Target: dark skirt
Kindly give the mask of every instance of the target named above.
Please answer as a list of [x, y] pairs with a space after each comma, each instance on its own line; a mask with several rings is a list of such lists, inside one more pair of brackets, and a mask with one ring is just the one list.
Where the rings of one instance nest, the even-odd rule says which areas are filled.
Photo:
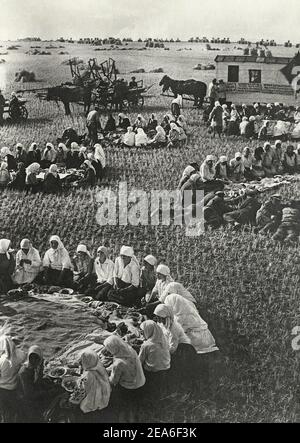
[[44, 270], [44, 280], [46, 285], [56, 286], [67, 287], [72, 287], [73, 285], [73, 273], [70, 269], [65, 269], [61, 271], [54, 269], [48, 268]]

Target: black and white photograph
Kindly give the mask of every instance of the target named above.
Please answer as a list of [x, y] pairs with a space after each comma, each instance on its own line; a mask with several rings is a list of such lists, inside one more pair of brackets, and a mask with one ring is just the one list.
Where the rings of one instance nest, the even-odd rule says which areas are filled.
[[100, 438], [201, 438], [197, 425], [207, 423], [300, 423], [300, 67], [299, 0], [226, 0], [5, 0], [0, 0], [0, 423], [40, 423], [97, 424]]

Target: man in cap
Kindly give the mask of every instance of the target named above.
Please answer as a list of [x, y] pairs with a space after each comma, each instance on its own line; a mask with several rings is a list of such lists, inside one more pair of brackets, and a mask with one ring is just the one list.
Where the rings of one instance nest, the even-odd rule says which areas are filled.
[[224, 201], [225, 196], [225, 192], [221, 191], [216, 192], [214, 199], [213, 197], [204, 208], [205, 227], [210, 226], [213, 228], [217, 228], [224, 224], [224, 220], [223, 217], [226, 213], [230, 212], [234, 209], [226, 203], [225, 199]]
[[4, 109], [6, 102], [6, 101], [2, 93], [1, 88], [0, 90], [0, 126], [2, 126], [4, 121], [3, 117]]

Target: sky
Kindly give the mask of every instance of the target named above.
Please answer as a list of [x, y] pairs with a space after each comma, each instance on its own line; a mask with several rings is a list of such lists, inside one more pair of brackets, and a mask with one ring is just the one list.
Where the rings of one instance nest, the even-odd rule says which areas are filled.
[[279, 44], [291, 39], [292, 43], [300, 43], [300, 37], [298, 19], [300, 11], [300, 0], [160, 0], [0, 0], [0, 40], [5, 40], [36, 36], [45, 39], [54, 39], [62, 37], [77, 39], [83, 37], [130, 37], [134, 39], [150, 37], [157, 38], [179, 38], [184, 41], [192, 37], [229, 37], [235, 41], [242, 37], [256, 41], [261, 38], [275, 39]]

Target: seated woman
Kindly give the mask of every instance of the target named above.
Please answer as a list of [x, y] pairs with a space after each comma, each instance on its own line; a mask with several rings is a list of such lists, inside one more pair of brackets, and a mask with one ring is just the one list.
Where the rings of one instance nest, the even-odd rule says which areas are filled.
[[20, 143], [19, 142], [16, 146], [16, 154], [15, 158], [16, 164], [21, 163], [27, 164], [26, 163], [27, 159], [27, 154], [22, 144]]
[[11, 180], [11, 178], [10, 174], [8, 170], [8, 166], [6, 162], [2, 162], [0, 168], [0, 189], [3, 188], [7, 187]]
[[83, 392], [81, 393], [80, 410], [85, 414], [97, 411], [102, 411], [108, 406], [111, 392], [111, 388], [108, 375], [104, 367], [101, 363], [97, 354], [93, 351], [84, 351], [81, 355], [80, 360], [80, 364], [84, 372], [83, 373], [78, 383]]
[[256, 117], [252, 115], [252, 116], [249, 117], [249, 122], [246, 128], [245, 135], [245, 136], [247, 139], [251, 139], [256, 138], [257, 131], [256, 126]]
[[168, 148], [173, 147], [177, 148], [180, 142], [180, 135], [181, 133], [179, 127], [175, 124], [177, 123], [172, 122], [171, 124], [170, 122], [170, 130], [168, 136]]
[[268, 135], [269, 121], [265, 121], [263, 125], [259, 131], [258, 136], [258, 140], [264, 141], [268, 139]]
[[170, 282], [165, 288], [162, 294], [159, 298], [160, 303], [164, 303], [165, 299], [166, 299], [167, 295], [174, 293], [180, 295], [184, 298], [192, 303], [196, 304], [196, 301], [192, 294], [180, 283], [176, 282]]
[[87, 148], [85, 146], [81, 146], [79, 150], [79, 156], [80, 164], [82, 165], [87, 158]]
[[211, 192], [215, 190], [223, 190], [224, 188], [224, 184], [221, 180], [217, 179], [216, 178], [216, 170], [214, 164], [214, 156], [212, 155], [208, 155], [205, 160], [202, 164], [200, 168], [200, 176], [203, 183], [203, 187], [202, 188], [206, 192]]
[[265, 172], [263, 166], [263, 156], [264, 152], [262, 147], [259, 147], [255, 149], [252, 164], [252, 170], [258, 179], [264, 178], [265, 176]]
[[225, 182], [228, 182], [229, 180], [230, 170], [227, 156], [221, 156], [216, 164], [215, 169], [215, 175], [216, 179], [221, 180]]
[[119, 122], [118, 127], [123, 131], [127, 131], [127, 129], [130, 125], [131, 126], [129, 118], [123, 113], [120, 113], [119, 116]]
[[170, 125], [170, 120], [168, 115], [165, 115], [162, 122], [160, 126], [163, 128], [167, 136], [169, 133], [171, 128]]
[[148, 145], [150, 145], [153, 147], [161, 147], [165, 146], [167, 142], [167, 138], [166, 134], [164, 130], [161, 126], [157, 126], [156, 128], [156, 132], [154, 136], [151, 140], [148, 141]]
[[195, 164], [189, 164], [184, 170], [179, 183], [178, 188], [179, 189], [181, 190], [185, 183], [190, 179], [191, 175], [192, 175], [199, 171], [200, 168], [198, 164], [194, 163]]
[[13, 284], [12, 276], [15, 270], [15, 261], [13, 256], [10, 252], [10, 247], [11, 241], [7, 239], [1, 239], [0, 242], [0, 294], [4, 294], [14, 287], [14, 282]]
[[79, 244], [76, 251], [76, 255], [73, 258], [72, 262], [74, 274], [74, 282], [73, 287], [78, 291], [82, 292], [86, 290], [93, 281], [93, 271], [94, 261], [89, 252], [85, 244]]
[[19, 285], [30, 283], [32, 283], [39, 274], [42, 262], [38, 250], [33, 247], [31, 242], [27, 239], [23, 239], [20, 244], [21, 249], [17, 252], [16, 257], [16, 269], [12, 277], [14, 282]]
[[148, 318], [153, 318], [153, 313], [157, 305], [161, 304], [160, 299], [164, 291], [168, 285], [170, 283], [174, 281], [170, 274], [170, 270], [169, 267], [163, 264], [157, 265], [156, 274], [156, 282], [150, 296], [147, 297], [147, 305], [145, 309], [142, 309], [142, 313], [146, 314]]
[[7, 335], [2, 335], [0, 338], [0, 399], [1, 411], [5, 423], [12, 422], [14, 417], [19, 412], [19, 402], [17, 394], [18, 378], [18, 373], [22, 365], [26, 358], [26, 354], [17, 348], [12, 338]]
[[31, 346], [28, 352], [27, 360], [23, 365], [19, 373], [19, 378], [21, 391], [21, 395], [28, 422], [41, 422], [43, 421], [42, 417], [44, 412], [49, 404], [57, 395], [62, 393], [63, 389], [49, 380], [49, 379], [44, 378], [44, 363], [43, 352], [39, 346]]
[[145, 389], [148, 395], [155, 398], [159, 395], [161, 395], [164, 385], [167, 372], [170, 368], [171, 357], [170, 354], [169, 345], [160, 326], [150, 319], [142, 323], [141, 327], [145, 340], [140, 349], [139, 358], [143, 367], [146, 380]]
[[186, 335], [187, 335], [196, 351], [200, 354], [210, 353], [218, 350], [214, 338], [209, 330], [206, 322], [200, 316], [195, 305], [191, 303], [178, 294], [171, 294], [166, 297], [164, 304], [173, 309], [175, 318], [182, 327]]
[[130, 422], [134, 422], [135, 414], [139, 405], [141, 396], [139, 388], [143, 387], [145, 384], [145, 377], [143, 371], [142, 366], [137, 354], [132, 347], [127, 344], [119, 337], [115, 335], [112, 335], [103, 341], [104, 347], [113, 357], [113, 364], [107, 369], [110, 373], [109, 381], [114, 388], [112, 394], [112, 406], [115, 406], [119, 411], [119, 422], [124, 422], [128, 417]]
[[179, 130], [179, 141], [182, 142], [186, 142], [187, 140], [187, 136], [184, 130], [181, 126], [177, 124], [177, 126]]
[[232, 181], [238, 182], [242, 182], [244, 179], [244, 165], [242, 159], [242, 154], [238, 152], [238, 153], [235, 154], [235, 158], [230, 161], [230, 177]]
[[68, 150], [65, 144], [63, 143], [59, 143], [58, 147], [56, 160], [56, 164], [60, 166], [64, 166], [66, 165], [66, 161]]
[[140, 113], [137, 117], [136, 121], [134, 123], [133, 127], [135, 131], [139, 128], [142, 128], [144, 130], [146, 129], [147, 125], [146, 121], [142, 116]]
[[135, 137], [135, 146], [138, 147], [146, 147], [148, 143], [148, 139], [147, 136], [142, 128], [138, 128], [137, 131], [137, 133]]
[[50, 237], [50, 248], [46, 252], [43, 259], [44, 275], [44, 281], [46, 285], [66, 287], [73, 287], [73, 278], [72, 265], [71, 260], [69, 254], [58, 236], [54, 235]]
[[286, 150], [286, 151], [283, 156], [283, 162], [282, 160], [283, 165], [283, 169], [284, 173], [293, 174], [295, 174], [297, 169], [297, 157], [295, 152], [294, 151], [294, 147], [291, 145], [289, 145]]
[[248, 124], [249, 126], [248, 118], [243, 116], [242, 121], [240, 124], [240, 135], [245, 138], [246, 136], [246, 132]]
[[135, 145], [135, 138], [136, 136], [134, 132], [133, 131], [133, 127], [129, 126], [127, 129], [127, 132], [124, 134], [123, 139], [123, 145], [126, 147], [134, 147]]
[[156, 265], [157, 261], [155, 257], [151, 255], [149, 255], [144, 258], [143, 263], [143, 267], [141, 268], [140, 281], [140, 290], [142, 297], [145, 297], [145, 301], [148, 302], [148, 301], [151, 296], [151, 294], [156, 282]]
[[27, 155], [27, 160], [25, 165], [28, 166], [32, 164], [33, 163], [40, 163], [41, 161], [41, 153], [40, 149], [38, 149], [37, 145], [34, 141], [29, 148]]
[[108, 250], [105, 246], [100, 246], [97, 250], [97, 256], [94, 262], [94, 272], [96, 281], [95, 285], [91, 285], [91, 287], [87, 292], [88, 294], [92, 294], [97, 300], [102, 301], [107, 301], [107, 296], [109, 292], [113, 287], [114, 281], [114, 265], [113, 261], [108, 258], [109, 255]]
[[37, 177], [39, 173], [40, 169], [40, 164], [38, 163], [33, 163], [27, 167], [26, 170], [26, 179], [25, 181], [27, 190], [33, 192], [31, 193], [36, 193], [42, 190], [42, 186], [43, 184], [42, 179]]
[[1, 148], [1, 159], [7, 163], [7, 168], [9, 171], [16, 170], [17, 165], [16, 160], [14, 155], [8, 147], [5, 147]]
[[277, 140], [273, 148], [274, 152], [274, 166], [276, 170], [277, 174], [281, 174], [283, 171], [282, 159], [283, 155], [282, 150], [282, 144], [281, 140]]
[[133, 248], [128, 246], [122, 246], [120, 252], [120, 256], [116, 258], [114, 270], [114, 290], [108, 294], [109, 300], [116, 302], [125, 306], [132, 306], [136, 304], [139, 304], [141, 299], [139, 290], [140, 276], [140, 270], [138, 262], [134, 254]]
[[79, 153], [80, 149], [78, 143], [76, 142], [72, 142], [71, 145], [71, 150], [67, 152], [66, 161], [66, 168], [69, 169], [79, 169], [81, 165], [81, 161], [79, 157]]
[[228, 125], [227, 131], [227, 135], [232, 136], [230, 135], [234, 135], [236, 136], [240, 135], [240, 131], [239, 126], [240, 117], [235, 105], [233, 104], [232, 103], [231, 108], [230, 119]]
[[195, 369], [196, 359], [196, 352], [189, 339], [182, 327], [174, 317], [174, 313], [172, 308], [164, 304], [160, 304], [156, 308], [154, 312], [155, 317], [159, 325], [162, 329], [164, 335], [168, 343], [171, 356], [171, 361], [170, 378], [176, 383], [185, 382], [191, 384], [193, 387], [193, 382], [198, 373]]
[[43, 185], [43, 189], [44, 193], [49, 194], [56, 194], [62, 191], [62, 183], [58, 173], [58, 168], [56, 164], [52, 164], [49, 169], [49, 170], [45, 175]]
[[45, 169], [49, 168], [51, 164], [55, 163], [57, 155], [57, 153], [52, 143], [47, 143], [41, 159], [41, 165], [43, 169]]
[[84, 172], [84, 176], [77, 182], [78, 186], [84, 187], [86, 188], [95, 186], [96, 182], [96, 171], [89, 160], [85, 160], [82, 166]]
[[257, 180], [257, 176], [253, 171], [253, 156], [249, 147], [245, 147], [243, 151], [242, 161], [244, 168], [244, 175], [245, 179], [250, 181], [255, 180]]
[[262, 163], [266, 176], [267, 177], [272, 177], [276, 174], [275, 159], [274, 151], [273, 151], [269, 142], [264, 143], [264, 151]]
[[105, 174], [106, 162], [106, 155], [104, 150], [100, 143], [96, 143], [94, 146], [94, 156], [95, 160], [98, 164], [97, 167], [95, 167], [97, 178], [99, 179], [103, 178], [104, 174]]
[[25, 164], [23, 163], [18, 163], [17, 170], [17, 171], [12, 180], [8, 185], [8, 188], [11, 189], [22, 191], [25, 189], [26, 185], [26, 171]]
[[111, 132], [115, 132], [116, 130], [116, 124], [115, 120], [112, 115], [113, 114], [110, 114], [107, 121], [105, 125], [104, 132], [106, 133]]
[[155, 131], [158, 125], [158, 122], [154, 114], [152, 114], [148, 122], [147, 129], [147, 131], [152, 132], [150, 131]]

